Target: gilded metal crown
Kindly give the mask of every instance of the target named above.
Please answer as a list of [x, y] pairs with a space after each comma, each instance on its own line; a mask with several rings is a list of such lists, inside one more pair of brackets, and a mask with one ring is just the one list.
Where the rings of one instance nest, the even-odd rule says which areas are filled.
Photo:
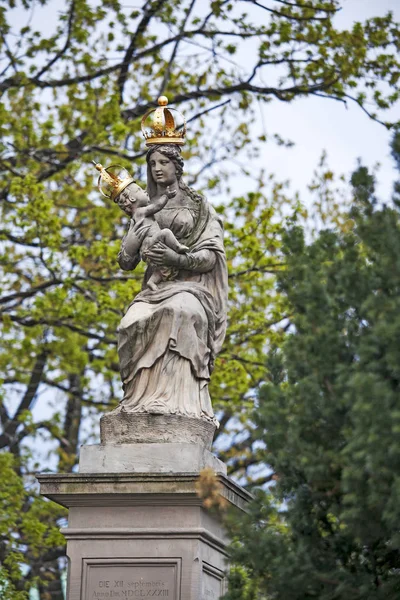
[[110, 199], [115, 201], [118, 195], [131, 183], [135, 181], [129, 174], [124, 167], [117, 165], [111, 165], [105, 169], [100, 163], [93, 162], [95, 167], [100, 173], [98, 180], [98, 188], [102, 195]]
[[171, 108], [166, 108], [169, 99], [165, 96], [159, 96], [158, 101], [159, 107], [148, 110], [143, 117], [141, 123], [141, 127], [147, 146], [170, 143], [181, 145], [185, 144], [186, 126], [186, 122], [184, 117], [178, 110]]

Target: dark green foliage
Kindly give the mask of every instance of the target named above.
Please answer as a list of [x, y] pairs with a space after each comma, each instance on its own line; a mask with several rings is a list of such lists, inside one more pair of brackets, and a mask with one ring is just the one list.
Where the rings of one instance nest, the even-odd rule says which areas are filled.
[[[257, 417], [259, 437], [266, 443], [266, 461], [272, 466], [277, 482], [269, 494], [262, 493], [245, 522], [231, 525], [236, 539], [233, 555], [240, 567], [235, 568], [229, 599], [239, 598], [241, 589], [250, 581], [257, 582], [257, 589], [246, 598], [344, 600], [397, 600], [400, 596], [400, 213], [397, 202], [392, 206], [381, 205], [375, 197], [374, 178], [361, 165], [352, 176], [354, 203], [345, 228], [322, 231], [312, 243], [307, 243], [301, 228], [295, 225], [287, 230], [285, 239], [286, 271], [279, 275], [280, 290], [288, 296], [292, 314], [290, 332], [282, 350], [272, 357], [269, 380], [261, 389]], [[398, 166], [400, 161], [400, 138], [398, 134], [391, 145]]]

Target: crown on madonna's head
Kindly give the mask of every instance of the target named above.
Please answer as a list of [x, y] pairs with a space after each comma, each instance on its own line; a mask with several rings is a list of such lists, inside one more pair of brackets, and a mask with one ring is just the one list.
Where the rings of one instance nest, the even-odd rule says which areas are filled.
[[184, 117], [178, 110], [171, 108], [166, 108], [169, 99], [165, 96], [159, 96], [158, 101], [159, 107], [148, 110], [142, 119], [141, 127], [147, 146], [158, 144], [164, 144], [171, 143], [181, 145], [185, 144], [186, 126], [186, 122]]
[[120, 165], [111, 165], [105, 169], [100, 163], [93, 162], [95, 167], [100, 173], [98, 180], [98, 188], [102, 195], [112, 200], [116, 201], [117, 196], [131, 183], [136, 182], [129, 174], [125, 168]]

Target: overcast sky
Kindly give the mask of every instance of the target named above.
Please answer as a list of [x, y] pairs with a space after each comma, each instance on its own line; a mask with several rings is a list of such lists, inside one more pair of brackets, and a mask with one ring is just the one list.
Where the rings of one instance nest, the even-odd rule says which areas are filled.
[[[339, 102], [309, 97], [289, 104], [274, 102], [263, 109], [265, 123], [268, 128], [295, 142], [293, 149], [279, 148], [272, 144], [265, 147], [262, 159], [269, 171], [274, 172], [278, 179], [290, 179], [292, 189], [301, 191], [302, 200], [307, 201], [306, 187], [311, 179], [323, 150], [327, 151], [329, 165], [335, 173], [350, 174], [359, 156], [366, 165], [372, 166], [379, 162], [381, 166], [379, 174], [379, 193], [383, 196], [390, 197], [392, 183], [395, 176], [389, 146], [391, 135], [383, 126], [370, 120], [357, 105], [349, 105], [347, 109]], [[336, 19], [342, 28], [349, 28], [354, 21], [362, 21], [368, 17], [385, 15], [390, 9], [400, 23], [400, 0], [343, 0], [343, 9]], [[394, 119], [400, 119], [400, 102], [389, 114]]]

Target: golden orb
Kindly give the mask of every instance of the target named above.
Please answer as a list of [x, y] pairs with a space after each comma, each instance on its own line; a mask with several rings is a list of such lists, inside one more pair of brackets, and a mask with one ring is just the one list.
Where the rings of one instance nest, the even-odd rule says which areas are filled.
[[168, 98], [165, 96], [161, 96], [158, 98], [158, 102], [159, 106], [166, 106], [168, 103]]

